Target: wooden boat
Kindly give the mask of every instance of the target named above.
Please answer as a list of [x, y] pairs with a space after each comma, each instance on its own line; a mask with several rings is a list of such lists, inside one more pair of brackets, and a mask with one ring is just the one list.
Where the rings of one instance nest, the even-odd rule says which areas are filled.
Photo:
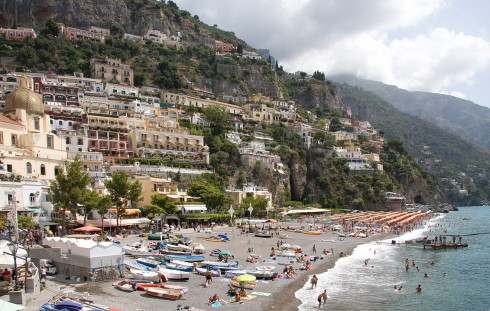
[[142, 264], [151, 268], [155, 268], [159, 266], [160, 264], [161, 263], [157, 261], [149, 258], [137, 258], [136, 261], [141, 264]]
[[175, 300], [182, 298], [183, 294], [181, 291], [163, 288], [155, 287], [150, 287], [145, 289], [145, 292], [149, 295], [166, 299]]
[[152, 268], [146, 265], [142, 264], [137, 261], [131, 261], [125, 260], [124, 263], [127, 269], [134, 269], [144, 271], [149, 271], [153, 270]]
[[124, 291], [131, 292], [135, 290], [135, 286], [134, 288], [133, 285], [129, 280], [123, 279], [124, 280], [120, 280], [113, 283], [113, 286], [119, 289]]
[[203, 239], [206, 241], [213, 242], [223, 242], [224, 240], [223, 238], [215, 237], [211, 237]]
[[147, 283], [138, 283], [135, 285], [136, 289], [136, 290], [143, 291], [147, 288], [163, 288], [180, 291], [184, 294], [188, 292], [189, 288], [188, 286], [175, 285], [167, 284], [161, 284], [151, 283], [153, 284]]
[[190, 273], [188, 272], [170, 269], [164, 268], [159, 268], [161, 269], [157, 270], [158, 274], [163, 275], [168, 279], [173, 280], [185, 280], [189, 279], [190, 275]]
[[178, 245], [170, 244], [166, 244], [166, 246], [167, 250], [176, 251], [192, 252], [191, 246], [190, 248], [189, 246], [182, 244], [176, 244]]
[[[198, 274], [202, 275], [206, 275], [207, 271], [208, 271], [207, 268], [196, 267], [195, 269], [198, 273]], [[221, 275], [221, 271], [219, 270], [210, 270], [212, 276], [216, 276], [216, 277]]]
[[130, 272], [131, 272], [131, 276], [135, 279], [150, 280], [150, 281], [159, 282], [161, 279], [161, 277], [159, 273], [152, 271], [144, 271], [133, 269], [131, 269]]
[[188, 256], [192, 254], [192, 252], [190, 251], [179, 251], [169, 250], [168, 248], [164, 248], [160, 250], [160, 253], [164, 255], [173, 255]]
[[320, 235], [321, 233], [321, 231], [306, 231], [302, 233], [305, 233], [303, 234], [316, 235]]
[[189, 262], [198, 262], [203, 261], [205, 260], [205, 256], [201, 255], [165, 255], [164, 258], [170, 261], [171, 260], [179, 260]]
[[256, 286], [257, 284], [253, 282], [240, 282], [236, 280], [230, 280], [230, 284], [234, 287], [239, 288], [249, 289], [253, 290]]
[[273, 271], [269, 271], [261, 270], [263, 271], [256, 270], [254, 271], [248, 271], [249, 274], [253, 275], [258, 279], [272, 279], [277, 278], [278, 273], [277, 273]]
[[259, 231], [255, 233], [255, 237], [270, 238], [272, 238], [273, 237], [273, 233], [268, 232], [270, 231], [264, 230], [260, 230], [262, 231]]
[[207, 266], [220, 268], [223, 267], [234, 267], [238, 266], [239, 262], [237, 261], [225, 262], [207, 261], [202, 261], [200, 265], [202, 266], [200, 267], [209, 267]]
[[193, 267], [185, 266], [169, 262], [171, 263], [165, 263], [165, 267], [172, 270], [177, 270], [181, 271], [190, 272], [193, 270]]
[[205, 247], [201, 244], [198, 245], [194, 247], [194, 251], [192, 251], [196, 254], [204, 254], [205, 252]]

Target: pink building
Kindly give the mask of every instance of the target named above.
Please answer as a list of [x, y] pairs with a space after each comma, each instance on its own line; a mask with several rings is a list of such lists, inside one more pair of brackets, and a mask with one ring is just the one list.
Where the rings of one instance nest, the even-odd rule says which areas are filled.
[[29, 28], [19, 27], [15, 29], [10, 29], [0, 28], [0, 35], [2, 39], [20, 41], [25, 41], [28, 37], [36, 38], [36, 34], [33, 29], [34, 28]]

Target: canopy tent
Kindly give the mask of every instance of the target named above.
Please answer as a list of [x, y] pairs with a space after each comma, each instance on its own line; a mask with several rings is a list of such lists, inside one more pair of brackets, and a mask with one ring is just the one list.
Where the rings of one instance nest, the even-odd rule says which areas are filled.
[[0, 300], [0, 310], [3, 311], [16, 311], [20, 310], [25, 309], [25, 307], [21, 305], [14, 304], [1, 299]]
[[102, 231], [102, 229], [97, 227], [91, 226], [86, 226], [82, 227], [74, 229], [74, 232], [87, 232], [85, 233], [94, 232], [98, 232]]
[[[2, 240], [1, 242], [0, 240], [0, 268], [3, 269], [9, 267], [13, 267], [14, 265], [14, 258], [8, 246], [9, 246], [10, 242], [6, 240]], [[17, 250], [16, 254], [17, 260], [17, 265], [24, 265], [25, 263], [25, 259], [19, 257], [25, 257], [27, 256], [27, 252], [24, 248], [20, 247]], [[1, 307], [0, 310], [2, 310]]]

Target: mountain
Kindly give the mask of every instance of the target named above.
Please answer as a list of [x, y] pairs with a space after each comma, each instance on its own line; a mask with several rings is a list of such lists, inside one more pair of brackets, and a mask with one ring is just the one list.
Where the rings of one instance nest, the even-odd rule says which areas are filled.
[[334, 81], [360, 87], [365, 90], [370, 91], [374, 93], [401, 111], [425, 120], [443, 129], [445, 129], [468, 140], [490, 149], [490, 113], [490, 108], [484, 107], [476, 104], [470, 101], [447, 95], [437, 94], [425, 92], [412, 92], [404, 90], [392, 85], [388, 85], [381, 82], [361, 79], [348, 75], [341, 75], [328, 78]]

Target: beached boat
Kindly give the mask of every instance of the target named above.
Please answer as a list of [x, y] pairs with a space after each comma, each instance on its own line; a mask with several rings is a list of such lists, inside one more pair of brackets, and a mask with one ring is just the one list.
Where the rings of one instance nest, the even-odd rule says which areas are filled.
[[191, 272], [193, 269], [193, 267], [185, 266], [169, 262], [171, 263], [165, 263], [165, 267], [169, 269], [183, 271], [187, 272]]
[[230, 284], [234, 287], [239, 288], [249, 289], [253, 290], [256, 286], [257, 284], [253, 282], [242, 282], [235, 280], [230, 280]]
[[153, 284], [147, 283], [137, 283], [135, 286], [137, 290], [141, 291], [145, 291], [146, 288], [164, 288], [168, 289], [181, 291], [184, 294], [188, 292], [189, 288], [188, 286], [175, 285], [167, 284], [161, 284], [151, 283]]
[[190, 273], [185, 271], [176, 270], [164, 268], [159, 268], [161, 269], [157, 270], [158, 274], [163, 275], [168, 279], [173, 280], [185, 280], [189, 279], [190, 275]]
[[316, 235], [320, 235], [321, 233], [321, 231], [306, 231], [302, 233], [305, 233], [303, 234]]
[[189, 262], [178, 260], [172, 260], [169, 262], [176, 264], [189, 267], [194, 268], [195, 266], [195, 264], [191, 262]]
[[135, 257], [142, 257], [155, 256], [159, 256], [159, 253], [148, 249], [128, 249], [124, 252], [128, 255]]
[[244, 274], [248, 274], [248, 271], [243, 269], [237, 269], [233, 270], [229, 270], [225, 272], [225, 276], [228, 278], [232, 278], [232, 279], [236, 277]]
[[133, 283], [128, 280], [124, 279], [122, 280], [120, 280], [113, 283], [113, 286], [119, 289], [124, 291], [131, 292], [135, 290], [135, 287], [133, 287]]
[[255, 269], [258, 271], [274, 271], [276, 268], [276, 266], [257, 266]]
[[182, 298], [183, 294], [181, 291], [163, 288], [157, 287], [150, 287], [145, 289], [145, 292], [149, 295], [166, 299], [175, 300]]
[[196, 254], [204, 254], [205, 252], [205, 248], [202, 244], [198, 244], [200, 245], [195, 246], [193, 252]]
[[[206, 275], [206, 274], [208, 270], [207, 268], [196, 267], [195, 269], [198, 273], [198, 274], [202, 275]], [[221, 271], [219, 270], [210, 270], [212, 276], [219, 276], [221, 275]]]
[[273, 279], [277, 278], [278, 273], [277, 273], [273, 271], [264, 271], [254, 270], [256, 271], [251, 270], [253, 271], [248, 271], [249, 274], [253, 275], [258, 279]]
[[161, 277], [159, 273], [152, 271], [144, 271], [133, 269], [130, 270], [132, 278], [137, 279], [148, 280], [156, 282], [159, 282], [161, 279]]
[[205, 256], [201, 255], [167, 255], [167, 253], [164, 257], [168, 260], [179, 260], [189, 262], [198, 262], [203, 261], [205, 260]]
[[239, 262], [237, 261], [226, 262], [208, 261], [202, 261], [200, 265], [202, 266], [200, 267], [206, 267], [211, 266], [220, 268], [223, 267], [234, 267], [238, 266]]
[[192, 254], [192, 252], [190, 251], [178, 251], [170, 250], [166, 248], [162, 248], [160, 251], [161, 254], [164, 255], [173, 255], [188, 256]]
[[137, 258], [136, 261], [141, 264], [142, 264], [151, 268], [155, 268], [159, 266], [161, 263], [158, 261], [148, 258]]
[[261, 230], [255, 233], [255, 237], [270, 238], [274, 237], [273, 236], [273, 233], [270, 232], [266, 230]]
[[133, 261], [125, 260], [124, 263], [127, 269], [135, 269], [143, 271], [150, 271], [154, 269], [146, 265], [142, 264], [137, 261]]
[[168, 235], [167, 233], [157, 232], [158, 233], [148, 234], [148, 237], [147, 235], [148, 240], [162, 240], [160, 241], [166, 240]]
[[192, 252], [192, 248], [188, 246], [183, 244], [179, 244], [175, 245], [176, 244], [166, 244], [167, 251], [168, 250], [175, 251], [188, 252]]
[[337, 232], [337, 236], [340, 237], [347, 237], [347, 234], [339, 232]]

